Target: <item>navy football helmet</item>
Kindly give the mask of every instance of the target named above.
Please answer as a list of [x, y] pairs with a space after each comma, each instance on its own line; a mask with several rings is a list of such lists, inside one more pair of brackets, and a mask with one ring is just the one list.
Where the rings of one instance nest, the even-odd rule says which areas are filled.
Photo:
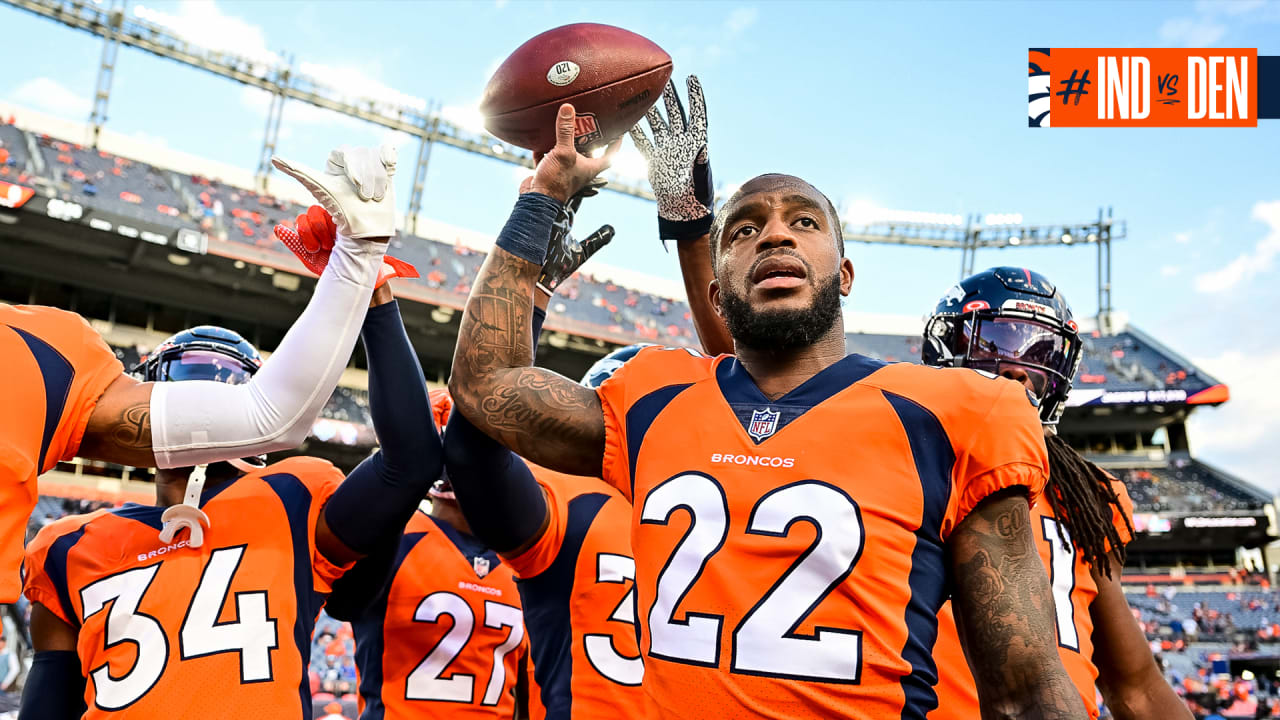
[[[218, 326], [202, 325], [179, 332], [171, 336], [142, 358], [132, 372], [146, 382], [161, 382], [195, 380], [215, 381], [235, 385], [247, 383], [263, 364], [258, 350], [238, 333]], [[227, 461], [245, 472], [266, 466], [265, 455]]]
[[590, 367], [579, 383], [586, 387], [596, 389], [612, 376], [625, 362], [635, 356], [643, 348], [652, 346], [654, 343], [637, 343], [614, 350], [598, 360]]
[[256, 348], [236, 332], [216, 326], [204, 325], [185, 330], [171, 336], [142, 358], [140, 363], [134, 370], [144, 381], [155, 382], [190, 380], [207, 380], [235, 384], [247, 383], [262, 365], [262, 360]]
[[923, 364], [939, 367], [967, 367], [998, 375], [1012, 366], [1025, 371], [1035, 388], [1034, 394], [1039, 401], [1042, 423], [1055, 424], [1060, 417], [1081, 359], [1081, 343], [1071, 309], [1063, 296], [1050, 281], [1041, 274], [1017, 267], [995, 267], [964, 279], [941, 298], [926, 326], [922, 346]]

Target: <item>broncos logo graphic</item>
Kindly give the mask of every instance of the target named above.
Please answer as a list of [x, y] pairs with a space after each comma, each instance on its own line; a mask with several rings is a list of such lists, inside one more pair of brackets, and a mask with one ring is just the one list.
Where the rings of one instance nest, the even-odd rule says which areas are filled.
[[1050, 107], [1051, 103], [1049, 63], [1050, 48], [1030, 48], [1029, 52], [1028, 67], [1029, 67], [1028, 88], [1029, 113], [1028, 118], [1029, 127], [1050, 127]]

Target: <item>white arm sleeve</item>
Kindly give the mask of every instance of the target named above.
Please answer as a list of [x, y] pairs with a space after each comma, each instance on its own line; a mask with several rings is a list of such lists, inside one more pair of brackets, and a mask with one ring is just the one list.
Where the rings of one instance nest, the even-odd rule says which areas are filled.
[[150, 400], [153, 449], [158, 468], [183, 467], [294, 448], [305, 439], [319, 413], [333, 391], [349, 359], [366, 313], [387, 244], [353, 240], [339, 234], [327, 265], [308, 304], [275, 351], [247, 384], [237, 386], [211, 381], [160, 382], [155, 385]]

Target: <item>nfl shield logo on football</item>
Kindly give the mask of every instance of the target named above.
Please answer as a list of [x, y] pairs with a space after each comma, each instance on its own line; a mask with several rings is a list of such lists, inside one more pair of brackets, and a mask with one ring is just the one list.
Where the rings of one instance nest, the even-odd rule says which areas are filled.
[[488, 558], [481, 556], [473, 557], [473, 567], [475, 572], [479, 578], [484, 578], [490, 572], [491, 564]]
[[779, 412], [767, 408], [762, 410], [754, 410], [747, 430], [749, 435], [759, 442], [770, 436], [776, 432], [780, 416]]

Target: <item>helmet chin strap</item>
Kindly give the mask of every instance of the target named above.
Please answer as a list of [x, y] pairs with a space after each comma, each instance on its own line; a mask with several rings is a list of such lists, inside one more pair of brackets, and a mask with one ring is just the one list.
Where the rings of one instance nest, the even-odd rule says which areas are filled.
[[256, 457], [252, 459], [257, 463], [240, 458], [235, 458], [225, 461], [238, 470], [247, 473], [253, 472], [262, 469], [266, 465], [260, 458]]
[[[183, 503], [166, 508], [162, 515], [163, 527], [160, 534], [161, 541], [167, 544], [171, 542], [179, 530], [185, 527], [189, 530], [188, 547], [199, 548], [203, 543], [204, 528], [210, 527], [210, 521], [199, 505], [206, 479], [207, 465], [198, 465], [193, 468], [188, 478]], [[242, 472], [253, 472], [265, 466], [261, 458], [252, 458], [256, 463], [243, 459], [236, 458], [225, 461]]]
[[189, 529], [188, 547], [198, 548], [202, 545], [204, 528], [210, 525], [207, 515], [200, 509], [199, 504], [205, 481], [206, 465], [200, 465], [194, 467], [188, 478], [184, 499], [182, 503], [167, 508], [162, 515], [163, 527], [160, 533], [160, 540], [167, 544], [171, 542], [178, 531], [184, 527]]

